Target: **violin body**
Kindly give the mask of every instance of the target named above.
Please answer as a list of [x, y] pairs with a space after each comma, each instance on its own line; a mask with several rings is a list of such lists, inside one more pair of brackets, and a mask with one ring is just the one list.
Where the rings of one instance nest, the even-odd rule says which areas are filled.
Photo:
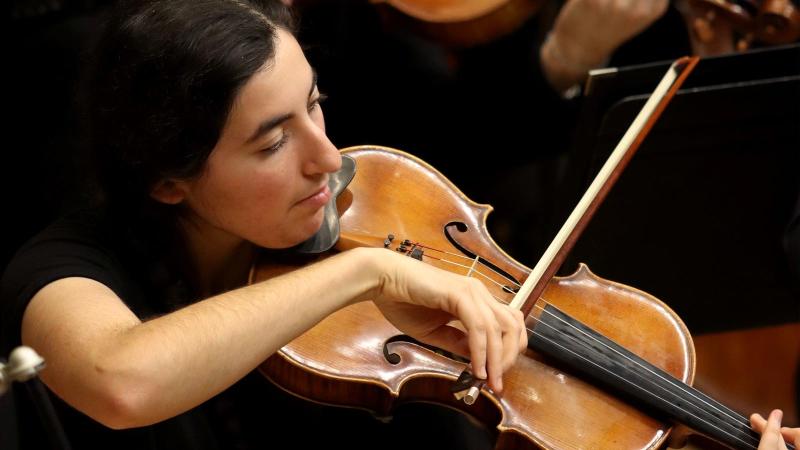
[[[756, 42], [771, 45], [789, 44], [800, 39], [800, 8], [794, 5], [793, 0], [688, 0], [688, 8], [682, 7], [687, 18], [691, 38], [696, 42], [695, 46], [701, 56], [708, 54], [720, 54], [735, 50], [742, 51], [749, 49]], [[725, 44], [719, 43], [730, 39], [732, 32], [738, 36], [734, 48], [727, 49]], [[734, 42], [727, 42], [729, 46]]]
[[518, 28], [538, 11], [544, 2], [539, 0], [373, 0], [386, 22], [400, 29], [407, 29], [437, 41], [447, 46], [456, 48], [467, 47], [487, 43], [510, 33]]
[[[465, 367], [464, 359], [428, 348], [404, 337], [381, 314], [371, 302], [364, 302], [339, 310], [277, 352], [259, 367], [260, 372], [285, 390], [314, 402], [368, 409], [380, 416], [389, 416], [398, 403], [420, 401], [432, 402], [459, 409], [498, 431], [497, 448], [592, 449], [651, 449], [660, 448], [670, 432], [671, 424], [657, 420], [544, 355], [529, 349], [504, 376], [504, 392], [499, 396], [486, 387], [472, 406], [456, 400], [450, 389]], [[342, 151], [356, 160], [358, 170], [349, 190], [337, 199], [342, 233], [336, 248], [341, 251], [358, 246], [384, 246], [390, 233], [394, 238], [387, 245], [394, 252], [408, 239], [402, 251], [438, 267], [466, 275], [478, 254], [495, 267], [482, 266], [480, 278], [497, 298], [511, 300], [509, 277], [521, 285], [530, 270], [507, 255], [487, 234], [486, 219], [492, 207], [472, 202], [441, 174], [414, 156], [388, 148], [363, 146]], [[694, 377], [695, 356], [691, 336], [679, 317], [661, 301], [637, 289], [596, 277], [583, 265], [572, 276], [552, 278], [541, 297], [547, 302], [689, 385]], [[269, 261], [254, 266], [250, 280], [256, 282], [292, 270], [297, 266]], [[528, 316], [528, 328], [535, 328], [537, 309]], [[416, 254], [406, 251], [412, 246], [418, 250]]]

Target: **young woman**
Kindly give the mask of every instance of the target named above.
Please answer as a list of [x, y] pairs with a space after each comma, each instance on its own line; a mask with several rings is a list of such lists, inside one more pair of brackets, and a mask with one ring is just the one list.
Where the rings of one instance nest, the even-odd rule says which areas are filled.
[[[383, 249], [357, 249], [283, 276], [243, 288], [258, 248], [288, 249], [311, 237], [322, 225], [324, 207], [331, 199], [328, 177], [341, 167], [340, 154], [326, 136], [316, 78], [291, 30], [290, 17], [279, 1], [172, 0], [130, 2], [117, 9], [101, 41], [96, 78], [92, 82], [94, 147], [103, 199], [100, 207], [67, 216], [30, 241], [11, 262], [3, 279], [3, 329], [12, 347], [21, 342], [39, 351], [48, 363], [41, 379], [66, 406], [59, 407], [76, 449], [95, 444], [107, 448], [200, 448], [210, 442], [197, 437], [209, 419], [200, 406], [238, 382], [275, 351], [337, 309], [370, 299], [400, 331], [470, 358], [476, 376], [487, 378], [492, 389], [502, 390], [502, 374], [528, 342], [521, 314], [496, 301], [479, 282], [451, 274]], [[455, 318], [465, 331], [447, 325]]]

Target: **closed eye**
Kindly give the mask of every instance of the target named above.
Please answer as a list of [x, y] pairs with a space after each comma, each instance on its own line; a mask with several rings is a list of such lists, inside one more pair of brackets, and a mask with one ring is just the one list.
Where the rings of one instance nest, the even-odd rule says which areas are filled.
[[309, 113], [318, 108], [322, 102], [323, 102], [327, 99], [327, 95], [320, 93], [316, 98], [309, 102], [308, 107], [308, 109]]
[[275, 153], [279, 150], [288, 142], [289, 136], [287, 132], [284, 132], [279, 140], [274, 144], [268, 147], [261, 150], [261, 152], [269, 154]]
[[[259, 151], [263, 153], [271, 154], [276, 152], [282, 148], [289, 140], [289, 135], [285, 130], [280, 139], [274, 144]], [[327, 95], [319, 93], [316, 98], [310, 101], [307, 108], [309, 113], [311, 113], [315, 110], [319, 108], [320, 104], [327, 99]]]

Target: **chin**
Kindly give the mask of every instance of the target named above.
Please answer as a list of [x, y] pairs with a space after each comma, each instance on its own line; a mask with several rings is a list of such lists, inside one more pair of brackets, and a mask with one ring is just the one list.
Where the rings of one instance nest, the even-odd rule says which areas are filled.
[[287, 244], [284, 248], [288, 248], [302, 243], [316, 234], [323, 224], [323, 215], [313, 216], [313, 219], [303, 222], [303, 223], [289, 229], [289, 232], [286, 240]]
[[[263, 247], [277, 249], [281, 249], [290, 248], [302, 243], [316, 234], [322, 226], [324, 221], [324, 210], [321, 208], [313, 214], [304, 215], [302, 218], [294, 217], [282, 223], [277, 227], [271, 229], [269, 235], [263, 234], [257, 242]], [[262, 245], [267, 243], [270, 245]]]

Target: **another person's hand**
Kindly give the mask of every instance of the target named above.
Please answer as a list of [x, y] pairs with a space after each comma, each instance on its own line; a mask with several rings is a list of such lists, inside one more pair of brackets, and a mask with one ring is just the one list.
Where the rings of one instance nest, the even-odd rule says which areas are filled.
[[780, 426], [783, 414], [781, 410], [772, 410], [767, 420], [757, 413], [750, 416], [751, 427], [762, 435], [758, 450], [787, 450], [787, 442], [792, 443], [796, 448], [800, 448], [800, 428], [789, 428]]
[[561, 9], [549, 34], [540, 51], [540, 56], [544, 73], [553, 87], [560, 91], [582, 81], [591, 69], [602, 66], [619, 46], [644, 30], [665, 13], [669, 0], [567, 0]]

